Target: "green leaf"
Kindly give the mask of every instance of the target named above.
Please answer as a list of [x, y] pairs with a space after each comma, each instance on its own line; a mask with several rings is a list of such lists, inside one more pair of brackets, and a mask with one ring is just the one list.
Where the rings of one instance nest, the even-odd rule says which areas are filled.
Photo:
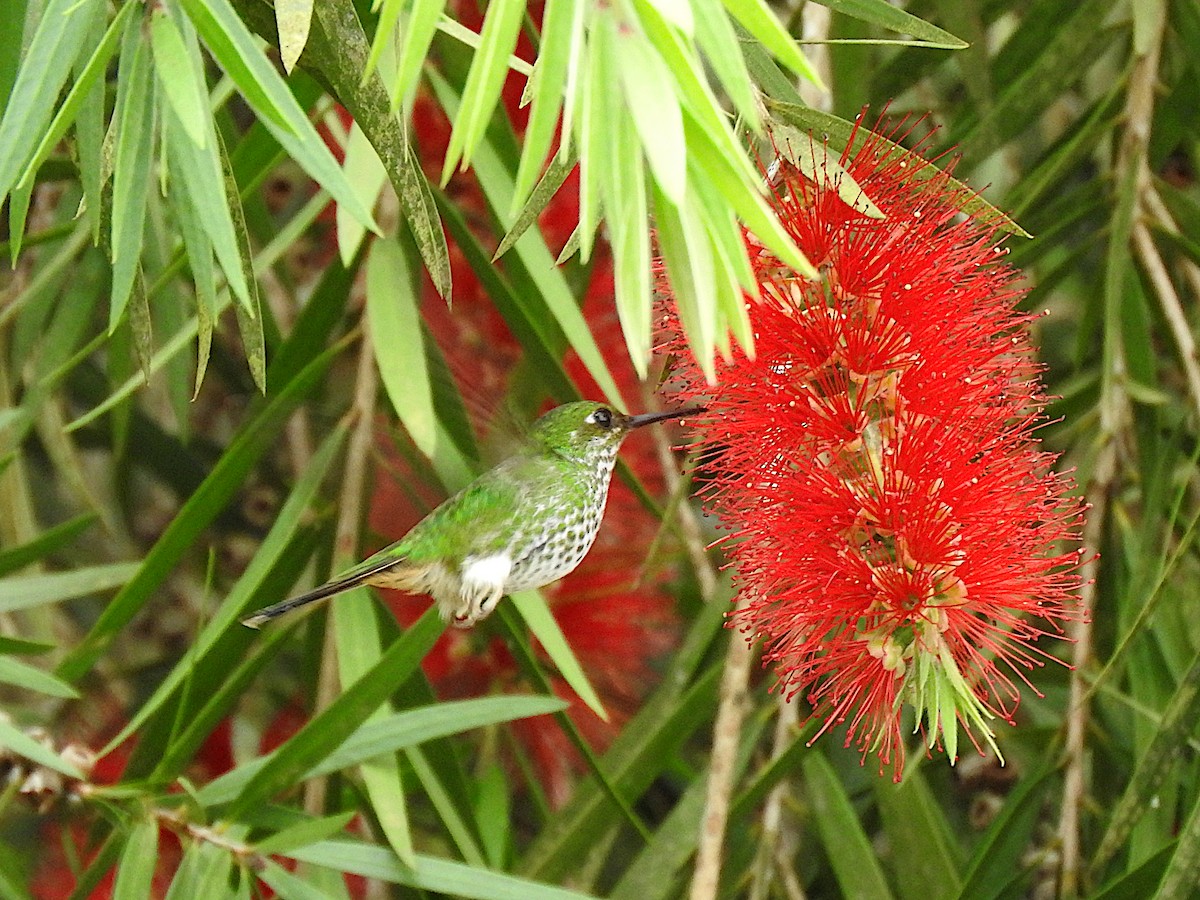
[[1050, 766], [1042, 765], [1033, 771], [1022, 775], [1012, 792], [1005, 797], [1004, 804], [973, 851], [970, 863], [964, 873], [962, 886], [959, 895], [960, 900], [990, 900], [1001, 895], [1001, 889], [1022, 867], [1022, 860], [1034, 835], [1047, 793], [1052, 784], [1053, 771]]
[[166, 97], [188, 137], [200, 148], [204, 148], [208, 139], [208, 121], [210, 117], [207, 88], [203, 81], [196, 78], [196, 72], [188, 65], [181, 65], [181, 61], [188, 60], [188, 50], [178, 29], [169, 15], [160, 7], [151, 11], [149, 32], [155, 70]]
[[[566, 180], [579, 161], [573, 154], [565, 157], [556, 155], [550, 162], [534, 189], [509, 226], [492, 257], [492, 261], [496, 261], [509, 251], [530, 226], [537, 222], [540, 215]], [[519, 197], [520, 193], [514, 193], [514, 201]]]
[[135, 353], [145, 384], [150, 384], [150, 367], [154, 351], [151, 318], [143, 271], [140, 262], [135, 270], [133, 282], [128, 301], [129, 323]]
[[240, 191], [222, 140], [218, 134], [216, 142], [222, 170], [225, 193], [225, 204], [232, 218], [233, 232], [237, 242], [243, 278], [248, 290], [249, 304], [237, 304], [235, 311], [248, 366], [256, 386], [265, 395], [267, 391], [267, 365], [261, 300], [254, 265], [254, 256], [240, 199]]
[[592, 896], [577, 892], [447, 860], [418, 854], [414, 869], [405, 868], [387, 849], [355, 841], [331, 840], [300, 849], [288, 855], [295, 859], [340, 871], [458, 897], [486, 900], [578, 900]]
[[683, 120], [671, 72], [640, 31], [627, 28], [615, 30], [615, 62], [630, 114], [655, 179], [665, 196], [676, 206], [682, 206], [687, 185], [686, 179], [688, 150], [683, 129]]
[[1129, 844], [1129, 837], [1137, 821], [1153, 808], [1169, 772], [1194, 728], [1197, 712], [1200, 708], [1200, 655], [1197, 655], [1188, 667], [1162, 714], [1162, 719], [1150, 740], [1140, 754], [1124, 791], [1110, 813], [1105, 831], [1091, 862], [1093, 875], [1098, 875], [1112, 858]]
[[652, 267], [645, 171], [641, 150], [630, 134], [631, 124], [623, 115], [613, 128], [611, 157], [615, 168], [612, 178], [619, 195], [613, 206], [610, 222], [611, 239], [613, 247], [615, 300], [619, 319], [630, 357], [640, 378], [647, 378], [652, 345], [653, 272]]
[[[186, 252], [196, 296], [196, 317], [198, 334], [196, 372], [192, 400], [197, 396], [204, 379], [211, 350], [212, 336], [220, 308], [217, 296], [216, 279], [212, 243], [194, 207], [180, 191], [172, 191], [170, 196]], [[169, 135], [175, 129], [169, 118], [165, 124]]]
[[139, 569], [139, 563], [112, 563], [77, 569], [72, 571], [12, 577], [0, 580], [0, 613], [73, 599], [113, 589], [128, 583]]
[[68, 777], [81, 781], [85, 780], [84, 774], [57, 753], [30, 737], [18, 728], [5, 716], [0, 716], [0, 747], [6, 747], [14, 753], [32, 762], [58, 772]]
[[803, 758], [804, 783], [813, 812], [812, 816], [836, 877], [842, 896], [887, 899], [892, 895], [870, 842], [837, 774], [820, 752], [811, 752]]
[[[70, 126], [90, 103], [93, 108], [88, 112], [103, 114], [103, 78], [109, 63], [120, 42], [126, 19], [134, 7], [122, 7], [106, 30], [104, 26], [105, 13], [102, 5], [95, 5], [92, 12], [96, 21], [93, 26], [102, 35], [82, 65], [76, 62], [78, 71], [76, 80], [22, 171], [17, 183], [27, 189], [33, 184], [39, 169], [59, 144]], [[99, 154], [103, 124], [98, 115], [94, 121], [77, 126], [77, 133], [93, 157], [84, 160], [84, 147], [81, 147], [81, 166], [86, 162], [90, 171], [81, 171], [81, 181], [93, 191], [87, 194], [94, 206], [88, 209], [95, 214], [98, 224], [101, 205], [99, 194], [100, 174]], [[83, 132], [90, 130], [88, 137], [84, 139]]]
[[15, 685], [22, 688], [56, 697], [72, 699], [80, 697], [79, 693], [70, 685], [39, 669], [0, 654], [0, 682]]
[[785, 123], [815, 134], [827, 135], [839, 146], [849, 146], [854, 138], [850, 153], [856, 152], [869, 139], [892, 154], [900, 155], [914, 164], [911, 174], [918, 181], [944, 177], [948, 189], [962, 192], [962, 202], [957, 205], [961, 211], [978, 219], [987, 226], [1024, 237], [1032, 237], [1023, 228], [960, 181], [946, 176], [932, 164], [925, 161], [900, 145], [862, 129], [855, 136], [852, 123], [814, 109], [780, 102], [767, 98], [765, 102], [770, 112]]
[[773, 10], [762, 0], [723, 0], [726, 9], [780, 61], [798, 75], [805, 78], [822, 90], [826, 90], [818, 74], [801, 52], [795, 42], [783, 27]]
[[59, 667], [57, 675], [73, 682], [89, 670], [118, 632], [127, 625], [174, 569], [179, 560], [243, 485], [246, 475], [276, 440], [279, 430], [292, 413], [323, 381], [327, 368], [341, 351], [343, 345], [337, 345], [318, 356], [300, 372], [250, 421], [226, 449], [201, 486], [196, 489], [153, 546], [124, 588], [106, 607], [88, 635], [76, 645]]
[[421, 660], [445, 627], [432, 607], [380, 657], [377, 663], [327, 708], [308, 722], [297, 734], [273, 754], [242, 790], [234, 804], [232, 814], [236, 817], [293, 785], [310, 769], [328, 756], [361, 724], [418, 668]]
[[735, 167], [719, 147], [711, 143], [709, 136], [691, 117], [686, 116], [685, 126], [692, 151], [692, 159], [707, 181], [715, 187], [732, 207], [747, 229], [786, 264], [805, 277], [814, 279], [818, 277], [816, 270], [799, 249], [759, 191], [745, 176], [739, 167]]
[[[679, 747], [703, 724], [710, 721], [721, 669], [719, 664], [710, 668], [691, 681], [672, 681], [670, 672], [655, 696], [623, 730], [601, 762], [611, 787], [627, 798], [638, 798], [660, 773], [669, 767]], [[525, 875], [547, 879], [564, 879], [577, 870], [579, 862], [595, 845], [596, 835], [602, 833], [622, 816], [621, 811], [593, 778], [577, 786], [569, 804], [556, 817], [553, 826], [543, 830], [527, 850], [522, 860], [521, 870]], [[705, 620], [700, 630], [710, 635], [714, 624], [719, 628], [721, 604], [713, 604], [719, 615], [713, 620]]]
[[265, 126], [289, 155], [342, 205], [373, 232], [380, 232], [370, 213], [358, 199], [332, 154], [302, 110], [285, 82], [260, 50], [256, 41], [227, 0], [179, 0], [215, 59], [232, 79]]
[[278, 865], [268, 858], [255, 873], [258, 878], [269, 886], [284, 900], [334, 900], [335, 895], [331, 895]]
[[949, 49], [964, 49], [970, 46], [968, 42], [909, 13], [883, 0], [815, 0], [819, 3], [835, 11], [871, 24], [877, 25], [892, 31], [910, 35], [927, 47]]
[[[535, 320], [548, 317], [560, 328], [607, 399], [620, 409], [625, 409], [620, 392], [603, 358], [578, 305], [539, 234], [528, 232], [515, 245], [518, 256], [538, 289], [536, 297], [521, 297], [521, 301], [542, 310]], [[512, 181], [508, 170], [486, 141], [480, 148], [475, 164], [476, 175], [493, 210], [508, 210], [512, 204]], [[452, 111], [456, 103], [450, 86], [434, 73], [429, 76], [443, 108]], [[476, 266], [476, 274], [483, 278], [485, 274]], [[466, 241], [460, 236], [458, 242], [461, 248]]]
[[30, 641], [4, 636], [0, 636], [0, 654], [15, 655], [41, 655], [53, 649], [56, 645], [49, 643]]
[[404, 250], [397, 241], [380, 239], [373, 243], [367, 263], [367, 311], [377, 363], [388, 396], [397, 415], [419, 450], [432, 460], [439, 454], [439, 431], [437, 414], [434, 407], [428, 362], [425, 357], [419, 301]]
[[197, 637], [193, 641], [184, 659], [162, 680], [139, 710], [110, 742], [106, 750], [114, 749], [130, 736], [178, 690], [193, 668], [198, 665], [230, 628], [239, 627], [239, 620], [251, 604], [269, 573], [309, 514], [309, 508], [347, 436], [346, 427], [340, 426], [333, 429], [309, 460], [301, 477], [276, 516], [270, 530], [258, 548], [251, 562]]
[[131, 829], [118, 863], [112, 896], [114, 900], [144, 900], [151, 895], [151, 885], [158, 856], [158, 827], [156, 821], [148, 820], [138, 823]]
[[[105, 6], [100, 0], [48, 0], [27, 50], [0, 120], [0, 199], [9, 194], [25, 164], [42, 138], [54, 112], [56, 100], [71, 71], [91, 26], [98, 7]], [[7, 26], [9, 33], [6, 40], [19, 42], [18, 26], [10, 20]]]
[[870, 218], [885, 219], [886, 215], [878, 208], [853, 177], [840, 163], [836, 155], [830, 152], [825, 142], [810, 132], [806, 133], [778, 122], [773, 122], [767, 125], [775, 147], [780, 156], [798, 169], [811, 181], [835, 189], [843, 202], [856, 211]]
[[521, 591], [511, 595], [512, 601], [532, 633], [566, 682], [593, 712], [604, 721], [609, 721], [609, 717], [592, 685], [541, 594], [536, 591]]
[[[170, 193], [186, 248], [199, 299], [207, 306], [210, 317], [215, 320], [220, 310], [216, 295], [216, 285], [211, 258], [216, 255], [231, 292], [243, 308], [256, 304], [257, 296], [251, 297], [251, 281], [247, 280], [244, 260], [224, 182], [219, 148], [215, 136], [203, 151], [186, 137], [177, 118], [171, 113], [164, 117], [168, 154], [177, 189]], [[238, 198], [236, 205], [240, 211], [241, 203]]]
[[712, 67], [719, 82], [735, 105], [738, 113], [751, 131], [758, 132], [761, 124], [755, 88], [751, 80], [736, 32], [719, 0], [693, 0], [693, 11], [695, 18], [696, 39], [708, 62]]
[[93, 525], [97, 518], [95, 514], [84, 514], [45, 530], [34, 539], [23, 545], [9, 549], [0, 550], [0, 576], [4, 576], [27, 566], [32, 563], [50, 556], [69, 545], [81, 534]]
[[1153, 896], [1158, 900], [1186, 900], [1195, 896], [1196, 886], [1196, 874], [1200, 866], [1200, 800], [1193, 800], [1191, 809], [1179, 832], [1178, 843], [1163, 875], [1162, 880]]
[[122, 318], [139, 274], [140, 260], [144, 237], [147, 198], [153, 161], [153, 142], [155, 114], [155, 88], [151, 73], [151, 53], [147, 42], [143, 40], [140, 20], [130, 19], [123, 38], [114, 121], [116, 131], [112, 193], [111, 254], [113, 269], [109, 323], [110, 335]]
[[880, 779], [875, 780], [875, 792], [883, 825], [897, 860], [904, 861], [895, 870], [903, 897], [918, 894], [931, 900], [956, 897], [962, 881], [950, 841], [950, 828], [919, 769], [909, 769], [901, 783], [896, 784]]
[[[301, 773], [300, 778], [318, 777], [359, 764], [366, 760], [440, 738], [517, 719], [553, 713], [566, 709], [569, 704], [557, 697], [507, 695], [459, 701], [451, 701], [386, 715], [360, 725], [337, 747]], [[218, 806], [235, 799], [243, 789], [280, 751], [243, 764], [201, 788], [197, 797], [206, 807]]]
[[[421, 70], [429, 53], [430, 44], [446, 5], [445, 0], [413, 0], [398, 56], [396, 73], [391, 90], [391, 99], [393, 111], [403, 103], [407, 107], [415, 93]], [[382, 39], [383, 35], [377, 30], [376, 43]]]
[[573, 234], [582, 261], [586, 262], [590, 254], [601, 215], [600, 173], [604, 167], [601, 161], [607, 143], [604, 139], [604, 130], [607, 125], [606, 108], [612, 92], [608, 90], [608, 75], [610, 28], [603, 27], [607, 17], [601, 17], [599, 22], [590, 31], [586, 55], [581, 68], [583, 75], [574, 97], [567, 100], [577, 108], [574, 135], [579, 157], [578, 221]]
[[[481, 35], [443, 13], [439, 19], [437, 27], [439, 31], [451, 37], [470, 48], [478, 50], [481, 45]], [[508, 66], [512, 71], [529, 77], [533, 71], [532, 65], [514, 54], [510, 54], [507, 61]]]
[[269, 855], [280, 854], [330, 838], [344, 829], [357, 814], [354, 810], [318, 818], [307, 819], [275, 833], [256, 843], [256, 849], [259, 853]]
[[532, 196], [529, 192], [542, 169], [556, 131], [564, 96], [563, 92], [572, 46], [572, 32], [582, 8], [582, 0], [547, 0], [543, 14], [541, 42], [534, 72], [527, 84], [527, 90], [532, 91], [532, 105], [523, 140], [521, 156], [514, 188], [511, 216], [519, 205], [524, 205], [496, 253], [497, 259], [514, 240], [529, 224], [557, 189], [549, 190], [542, 202], [536, 204], [536, 212], [526, 220], [527, 214], [545, 185], [552, 184], [551, 172], [562, 172], [563, 179], [573, 166], [560, 156], [556, 156], [542, 176]]
[[307, 42], [313, 11], [313, 0], [276, 0], [274, 5], [281, 60], [286, 72], [291, 74], [304, 49]]
[[470, 163], [496, 106], [508, 69], [507, 61], [514, 48], [525, 8], [524, 0], [494, 0], [488, 6], [481, 34], [481, 44], [469, 72], [447, 150], [442, 175], [442, 185], [446, 184], [460, 162], [465, 166]]
[[716, 342], [717, 301], [713, 275], [713, 266], [707, 237], [694, 211], [689, 208], [677, 209], [656, 187], [654, 197], [659, 246], [683, 329], [695, 353], [698, 364], [711, 384], [715, 379], [714, 349]]
[[[347, 141], [343, 166], [348, 179], [365, 206], [373, 209], [388, 179], [387, 172], [382, 162], [357, 123], [352, 123]], [[349, 266], [357, 253], [367, 230], [355, 219], [338, 207], [336, 211], [336, 234], [338, 251], [344, 266]]]

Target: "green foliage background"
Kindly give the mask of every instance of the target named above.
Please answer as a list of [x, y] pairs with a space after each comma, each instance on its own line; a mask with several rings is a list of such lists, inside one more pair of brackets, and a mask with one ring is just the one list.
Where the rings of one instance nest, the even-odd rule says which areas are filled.
[[[715, 743], [733, 748], [719, 895], [837, 897], [1194, 896], [1200, 870], [1200, 804], [1194, 723], [1200, 710], [1195, 541], [1200, 372], [1193, 335], [1200, 289], [1200, 194], [1195, 183], [1200, 118], [1200, 5], [1194, 0], [915, 0], [900, 9], [878, 0], [764, 5], [757, 0], [553, 0], [541, 36], [521, 0], [492, 0], [477, 35], [438, 0], [279, 0], [274, 7], [256, 0], [15, 0], [0, 45], [0, 175], [10, 264], [0, 277], [0, 715], [0, 897], [57, 896], [36, 878], [46, 838], [80, 822], [96, 855], [75, 861], [75, 896], [86, 896], [115, 868], [114, 896], [252, 897], [268, 886], [282, 897], [345, 897], [344, 871], [368, 877], [385, 895], [678, 897], [691, 886]], [[729, 635], [721, 626], [730, 591], [700, 552], [677, 587], [686, 625], [657, 688], [561, 809], [525, 811], [521, 784], [471, 767], [469, 732], [565, 708], [551, 695], [436, 702], [419, 664], [441, 629], [432, 612], [403, 633], [364, 593], [297, 627], [247, 632], [238, 616], [344, 564], [365, 544], [370, 424], [380, 409], [400, 421], [421, 476], [435, 493], [460, 486], [479, 465], [473, 437], [416, 302], [420, 269], [451, 299], [449, 233], [520, 341], [527, 360], [496, 407], [579, 395], [561, 360], [570, 346], [613, 402], [623, 401], [580, 309], [579, 278], [597, 241], [612, 243], [616, 304], [630, 355], [650, 380], [651, 222], [699, 358], [745, 336], [740, 221], [801, 270], [808, 265], [761, 203], [752, 151], [799, 129], [825, 135], [836, 152], [861, 106], [936, 123], [925, 153], [958, 153], [956, 173], [1034, 237], [1010, 237], [1011, 261], [1029, 275], [1028, 308], [1051, 311], [1037, 326], [1054, 421], [1041, 432], [1087, 493], [1088, 621], [1062, 653], [1076, 666], [1040, 669], [1017, 728], [1001, 732], [1008, 769], [916, 758], [897, 786], [827, 736], [810, 748], [811, 729], [772, 725], [782, 706], [757, 683], [733, 731], [715, 722]], [[313, 718], [275, 754], [200, 785], [183, 776], [215, 726], [269, 720], [282, 682], [304, 686]], [[546, 685], [530, 636], [585, 700], [597, 698], [545, 605], [535, 594], [505, 604], [495, 623], [535, 685]], [[405, 129], [416, 92], [432, 95], [455, 122], [443, 177], [469, 163], [486, 199], [486, 215], [425, 177]], [[113, 709], [136, 747], [117, 785], [92, 785], [63, 745]], [[529, 127], [519, 140], [495, 105], [519, 31], [539, 38]], [[556, 268], [535, 216], [578, 161], [581, 225]], [[296, 264], [332, 198], [341, 256], [301, 277]], [[342, 167], [317, 133], [336, 98], [362, 129]], [[181, 835], [182, 864], [155, 882], [159, 826]], [[301, 199], [272, 205], [268, 189], [283, 173]], [[557, 154], [556, 125], [565, 109], [571, 141]], [[269, 512], [245, 527], [265, 490]], [[398, 202], [375, 205], [386, 181]]]

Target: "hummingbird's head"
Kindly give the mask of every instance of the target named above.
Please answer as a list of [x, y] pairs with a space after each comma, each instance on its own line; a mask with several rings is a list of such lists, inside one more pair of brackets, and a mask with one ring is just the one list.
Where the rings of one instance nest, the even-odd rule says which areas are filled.
[[634, 429], [656, 422], [701, 412], [701, 408], [689, 408], [675, 411], [637, 415], [626, 415], [601, 402], [581, 401], [561, 405], [542, 416], [533, 426], [530, 440], [536, 445], [563, 456], [583, 462], [590, 462], [614, 457], [623, 439]]

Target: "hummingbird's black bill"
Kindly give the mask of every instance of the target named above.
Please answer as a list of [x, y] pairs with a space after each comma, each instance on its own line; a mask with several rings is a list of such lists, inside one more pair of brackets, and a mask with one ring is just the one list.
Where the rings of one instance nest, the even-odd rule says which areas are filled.
[[662, 421], [680, 418], [706, 412], [706, 407], [696, 406], [677, 410], [626, 416], [626, 427], [631, 430], [647, 425]]

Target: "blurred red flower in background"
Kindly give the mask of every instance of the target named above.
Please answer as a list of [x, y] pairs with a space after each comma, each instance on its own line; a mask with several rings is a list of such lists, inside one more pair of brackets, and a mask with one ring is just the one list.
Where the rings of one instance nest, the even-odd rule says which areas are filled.
[[1078, 554], [1061, 546], [1075, 541], [1083, 510], [1034, 437], [1045, 405], [1025, 328], [1032, 317], [1018, 312], [1017, 272], [1001, 263], [994, 229], [961, 213], [968, 194], [916, 157], [870, 134], [858, 152], [844, 154], [840, 163], [887, 218], [871, 218], [839, 197], [834, 170], [814, 182], [781, 160], [774, 207], [794, 240], [823, 275], [819, 281], [805, 281], [747, 235], [761, 297], [747, 302], [756, 341], [753, 358], [741, 349], [717, 366], [717, 384], [709, 385], [689, 352], [678, 324], [668, 315], [664, 343], [683, 360], [676, 374], [680, 400], [707, 402], [710, 416], [696, 424], [715, 476], [704, 496], [732, 531], [729, 547], [745, 604], [735, 623], [765, 638], [765, 658], [776, 663], [782, 691], [806, 694], [824, 728], [848, 723], [847, 742], [903, 771], [902, 706], [911, 704], [930, 748], [940, 743], [956, 759], [958, 726], [995, 749], [990, 719], [1012, 720], [1026, 672], [1049, 658], [1037, 641], [1076, 613]]

